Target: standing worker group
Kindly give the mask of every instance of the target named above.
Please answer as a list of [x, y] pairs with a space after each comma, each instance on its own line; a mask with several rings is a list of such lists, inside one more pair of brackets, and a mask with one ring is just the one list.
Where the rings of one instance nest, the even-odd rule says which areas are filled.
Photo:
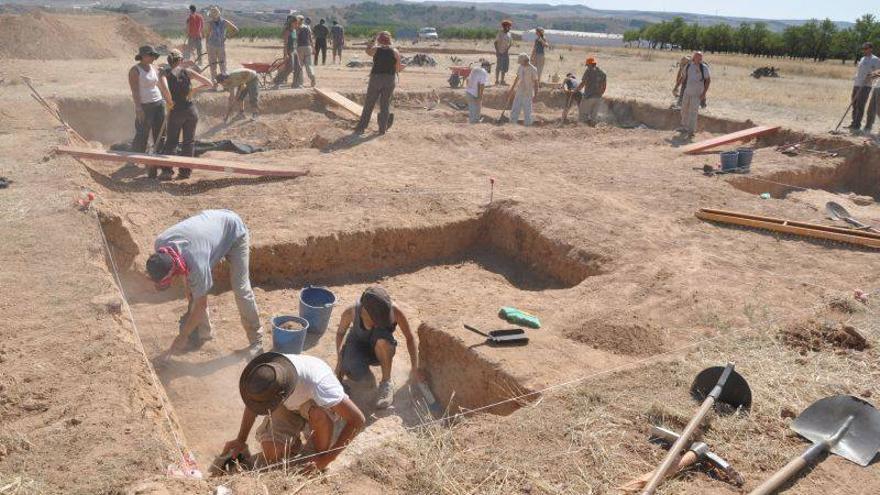
[[495, 49], [496, 57], [495, 85], [506, 85], [505, 78], [509, 68], [509, 51], [513, 42], [510, 30], [512, 26], [512, 22], [508, 20], [501, 21], [501, 28], [497, 34], [493, 44]]
[[326, 25], [324, 19], [320, 19], [318, 25], [313, 29], [315, 47], [314, 56], [314, 65], [318, 65], [319, 53], [321, 56], [321, 64], [326, 66], [326, 58], [328, 43], [328, 38], [330, 34], [330, 30]]
[[375, 104], [379, 103], [378, 123], [379, 129], [379, 134], [384, 134], [392, 126], [394, 117], [390, 110], [391, 98], [395, 88], [397, 74], [401, 68], [399, 51], [393, 46], [391, 36], [388, 31], [381, 31], [368, 45], [366, 52], [373, 60], [366, 96], [361, 117], [354, 131], [355, 134], [362, 134], [369, 124]]
[[344, 29], [335, 19], [332, 23], [331, 31], [332, 45], [332, 59], [333, 63], [337, 63], [337, 55], [338, 57], [339, 63], [342, 63], [342, 52], [345, 42]]
[[593, 126], [597, 123], [598, 115], [601, 104], [601, 99], [607, 88], [607, 75], [597, 65], [597, 61], [593, 56], [586, 59], [586, 68], [581, 81], [575, 92], [584, 91], [579, 106], [579, 120]]
[[198, 13], [195, 5], [190, 5], [189, 8], [190, 13], [186, 20], [187, 40], [184, 51], [184, 57], [188, 60], [192, 59], [193, 53], [197, 53], [197, 61], [203, 56], [203, 46], [202, 42], [204, 27], [204, 19], [202, 15]]
[[[848, 128], [854, 131], [861, 129], [861, 122], [865, 113], [865, 108], [869, 98], [871, 91], [873, 79], [870, 75], [875, 71], [880, 70], [880, 59], [873, 54], [873, 43], [865, 42], [862, 47], [863, 56], [859, 61], [856, 75], [854, 79], [853, 87], [851, 96], [852, 110], [852, 121]], [[870, 122], [865, 130], [870, 131], [870, 127], [874, 119], [869, 116], [868, 121]]]
[[219, 7], [215, 6], [211, 6], [208, 13], [209, 17], [209, 21], [205, 28], [205, 35], [207, 47], [208, 60], [211, 76], [213, 81], [217, 82], [217, 75], [221, 73], [226, 73], [227, 69], [225, 43], [228, 36], [233, 36], [238, 33], [238, 28], [229, 20], [221, 16], [221, 11]]
[[699, 109], [706, 107], [706, 97], [711, 81], [711, 76], [709, 66], [703, 62], [703, 53], [695, 52], [682, 74], [680, 84], [682, 88], [681, 119], [681, 127], [679, 131], [686, 134], [688, 138], [692, 138], [696, 132]]

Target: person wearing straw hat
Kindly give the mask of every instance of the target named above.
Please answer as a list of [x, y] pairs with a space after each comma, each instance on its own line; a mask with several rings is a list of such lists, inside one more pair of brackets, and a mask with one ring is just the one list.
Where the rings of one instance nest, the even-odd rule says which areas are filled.
[[[324, 471], [361, 431], [365, 423], [365, 416], [348, 396], [330, 366], [322, 360], [312, 356], [267, 352], [253, 359], [244, 369], [239, 380], [239, 391], [245, 406], [237, 437], [224, 444], [223, 455], [235, 458], [247, 449], [247, 439], [258, 416], [265, 416], [255, 431], [256, 440], [261, 444], [263, 461], [270, 465], [292, 458], [300, 452], [303, 444], [301, 433], [307, 423], [312, 432], [310, 437], [315, 454], [304, 459], [308, 470]], [[333, 442], [335, 425], [343, 423], [335, 442]]]
[[363, 381], [373, 378], [370, 366], [381, 366], [381, 380], [378, 387], [377, 408], [387, 408], [392, 405], [394, 391], [391, 379], [391, 372], [397, 344], [394, 334], [398, 326], [405, 339], [411, 363], [411, 379], [413, 383], [424, 382], [424, 376], [420, 370], [418, 348], [406, 316], [392, 301], [386, 290], [380, 286], [371, 286], [363, 292], [357, 303], [346, 309], [341, 316], [336, 338], [337, 356], [336, 376], [341, 380], [346, 376], [356, 381]]
[[536, 37], [531, 55], [531, 63], [535, 66], [538, 73], [538, 79], [540, 82], [545, 62], [545, 50], [550, 48], [550, 43], [546, 40], [543, 26], [535, 29]]
[[597, 65], [597, 61], [593, 56], [586, 59], [586, 68], [579, 85], [577, 91], [583, 90], [584, 94], [579, 105], [579, 117], [581, 122], [584, 122], [592, 126], [596, 124], [602, 97], [607, 89], [607, 75]]
[[[147, 143], [151, 134], [153, 139], [154, 149], [161, 150], [163, 141], [162, 135], [165, 118], [165, 102], [167, 98], [170, 102], [170, 96], [164, 93], [159, 83], [159, 72], [153, 64], [160, 55], [151, 45], [144, 45], [139, 48], [138, 52], [134, 58], [138, 63], [131, 67], [128, 74], [128, 79], [135, 110], [135, 135], [132, 142], [131, 151], [143, 153], [147, 151]], [[157, 167], [148, 167], [148, 176], [154, 179], [157, 175]]]
[[512, 27], [512, 21], [504, 19], [501, 23], [501, 28], [497, 34], [493, 44], [495, 49], [496, 57], [495, 85], [506, 85], [505, 78], [508, 71], [510, 62], [509, 55], [509, 51], [512, 45], [513, 40], [510, 31]]
[[[184, 56], [178, 49], [170, 50], [167, 60], [169, 66], [160, 72], [160, 84], [169, 95], [168, 103], [169, 111], [166, 123], [166, 136], [163, 154], [172, 155], [177, 153], [178, 143], [181, 143], [180, 156], [195, 157], [195, 134], [199, 116], [192, 98], [195, 93], [213, 87], [211, 81], [197, 72], [184, 66]], [[189, 178], [191, 174], [191, 168], [179, 168], [178, 178], [183, 179]], [[163, 174], [171, 173], [171, 167], [163, 168]], [[191, 80], [197, 81], [200, 85], [194, 88]], [[183, 135], [182, 143], [180, 139], [181, 131]]]
[[158, 291], [168, 289], [176, 277], [181, 276], [185, 279], [185, 291], [188, 302], [188, 311], [181, 320], [179, 334], [168, 350], [166, 356], [194, 348], [213, 338], [213, 330], [208, 312], [207, 297], [213, 285], [212, 269], [225, 257], [229, 266], [230, 285], [234, 294], [241, 322], [249, 341], [248, 353], [253, 356], [263, 352], [263, 332], [257, 307], [249, 276], [249, 232], [241, 217], [229, 210], [205, 210], [163, 231], [156, 239], [154, 245], [155, 252], [146, 260], [146, 271]]
[[511, 115], [511, 122], [516, 123], [521, 111], [523, 114], [523, 122], [524, 126], [531, 126], [532, 122], [532, 105], [534, 100], [537, 96], [539, 86], [536, 68], [530, 62], [529, 54], [521, 53], [518, 57], [519, 66], [515, 80], [508, 93], [508, 101], [512, 98]]
[[221, 16], [221, 10], [219, 6], [213, 5], [208, 10], [209, 21], [205, 27], [205, 34], [209, 66], [212, 80], [216, 81], [217, 73], [226, 73], [227, 67], [227, 62], [225, 46], [225, 42], [228, 36], [233, 36], [239, 32], [238, 28], [229, 20]]

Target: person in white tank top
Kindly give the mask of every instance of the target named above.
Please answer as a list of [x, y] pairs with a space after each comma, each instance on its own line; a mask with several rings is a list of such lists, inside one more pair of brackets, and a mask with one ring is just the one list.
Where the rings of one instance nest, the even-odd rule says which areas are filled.
[[[160, 84], [159, 73], [153, 64], [160, 54], [150, 46], [141, 46], [134, 59], [139, 62], [129, 69], [128, 78], [136, 115], [135, 128], [135, 134], [131, 147], [132, 151], [143, 153], [147, 151], [147, 143], [151, 134], [153, 139], [154, 150], [161, 149], [164, 140], [161, 135], [165, 116], [165, 101], [171, 102], [170, 95], [166, 86]], [[160, 179], [169, 179], [173, 177], [171, 169], [164, 170]], [[148, 167], [148, 176], [154, 179], [157, 175], [156, 167]]]

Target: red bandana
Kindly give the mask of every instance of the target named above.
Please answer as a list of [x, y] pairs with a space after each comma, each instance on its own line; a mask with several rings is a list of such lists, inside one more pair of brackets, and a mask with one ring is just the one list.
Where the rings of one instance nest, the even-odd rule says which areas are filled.
[[171, 271], [161, 280], [155, 284], [161, 290], [167, 289], [170, 285], [174, 277], [178, 275], [188, 275], [189, 272], [184, 259], [174, 248], [165, 246], [158, 249], [156, 252], [166, 254], [172, 258], [173, 264]]

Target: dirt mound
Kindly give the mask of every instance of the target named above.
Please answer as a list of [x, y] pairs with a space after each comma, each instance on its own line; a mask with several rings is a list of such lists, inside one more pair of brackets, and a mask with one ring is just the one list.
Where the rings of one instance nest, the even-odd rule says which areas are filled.
[[600, 319], [595, 319], [584, 323], [578, 327], [563, 332], [566, 338], [617, 354], [632, 355], [651, 355], [663, 351], [664, 347], [663, 329], [648, 323], [612, 322]]
[[49, 14], [39, 10], [21, 15], [5, 14], [0, 16], [0, 58], [35, 59], [51, 60], [66, 59], [89, 59], [100, 58], [133, 57], [139, 46], [144, 44], [163, 45], [167, 43], [161, 36], [126, 16], [112, 15], [67, 15]]
[[785, 344], [803, 352], [810, 351], [819, 351], [831, 348], [845, 349], [861, 351], [871, 347], [865, 337], [861, 335], [857, 329], [852, 326], [843, 323], [814, 318], [801, 322], [796, 323], [782, 330], [780, 337]]

